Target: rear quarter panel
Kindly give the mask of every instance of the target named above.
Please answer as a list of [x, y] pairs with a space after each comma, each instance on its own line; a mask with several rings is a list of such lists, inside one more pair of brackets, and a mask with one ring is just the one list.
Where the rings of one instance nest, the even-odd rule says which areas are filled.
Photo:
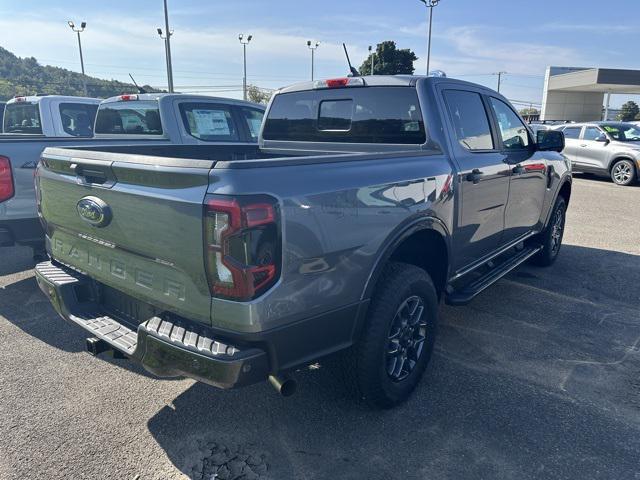
[[415, 152], [390, 155], [371, 155], [377, 159], [263, 168], [215, 168], [211, 173], [209, 194], [270, 194], [279, 200], [282, 214], [283, 256], [281, 279], [268, 293], [253, 302], [243, 303], [212, 299], [212, 325], [248, 331], [264, 330], [354, 304], [363, 299], [367, 281], [390, 236], [420, 218], [436, 217], [447, 226], [451, 225], [453, 214], [452, 192], [449, 188], [452, 168], [445, 155]]

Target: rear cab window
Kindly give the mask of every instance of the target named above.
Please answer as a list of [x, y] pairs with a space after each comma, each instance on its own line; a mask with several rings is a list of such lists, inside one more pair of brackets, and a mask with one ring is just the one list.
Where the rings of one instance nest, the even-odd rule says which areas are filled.
[[39, 102], [15, 102], [7, 105], [5, 110], [3, 128], [4, 133], [43, 134], [39, 105]]
[[267, 140], [313, 142], [369, 143], [376, 144], [424, 144], [426, 140], [425, 128], [416, 90], [410, 87], [354, 87], [347, 88], [305, 91], [280, 94], [275, 97], [264, 126], [263, 137]]
[[124, 101], [112, 102], [100, 105], [96, 119], [95, 134], [122, 135], [162, 135], [163, 131], [158, 102], [153, 100], [142, 100], [138, 101]]
[[231, 110], [228, 106], [210, 103], [204, 103], [186, 102], [180, 104], [180, 111], [184, 126], [188, 134], [197, 139], [202, 141], [219, 142], [229, 141], [230, 142], [239, 140], [238, 131], [234, 122]]
[[80, 137], [89, 137], [93, 135], [93, 128], [98, 106], [97, 104], [63, 103], [59, 104], [59, 112], [63, 129], [69, 135]]

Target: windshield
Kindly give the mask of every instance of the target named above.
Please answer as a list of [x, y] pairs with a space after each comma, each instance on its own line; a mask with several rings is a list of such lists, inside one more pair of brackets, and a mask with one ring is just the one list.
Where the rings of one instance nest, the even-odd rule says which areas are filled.
[[366, 87], [364, 88], [344, 88], [329, 90], [318, 90], [281, 94], [276, 96], [265, 123], [263, 136], [267, 140], [327, 142], [408, 144], [422, 144], [426, 141], [424, 125], [417, 95], [415, 88], [399, 87]]
[[627, 142], [634, 141], [640, 141], [640, 127], [636, 126], [632, 124], [605, 124], [600, 126], [606, 131], [609, 136], [615, 140], [620, 141]]
[[6, 106], [3, 128], [4, 133], [43, 134], [42, 129], [41, 120], [38, 103], [34, 102], [32, 103], [11, 103]]
[[99, 107], [96, 119], [95, 133], [100, 134], [123, 135], [121, 134], [138, 135], [162, 135], [163, 132], [159, 110], [158, 101], [123, 101], [104, 104]]

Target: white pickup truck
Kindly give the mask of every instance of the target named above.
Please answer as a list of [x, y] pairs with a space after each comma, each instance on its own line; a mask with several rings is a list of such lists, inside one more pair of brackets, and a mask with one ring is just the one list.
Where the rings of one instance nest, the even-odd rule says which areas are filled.
[[36, 135], [48, 137], [91, 137], [93, 133], [93, 126], [100, 99], [68, 96], [49, 95], [45, 96], [19, 96], [7, 101], [3, 118], [3, 134]]
[[[105, 151], [135, 153], [136, 149], [143, 148], [146, 153], [160, 151], [168, 145], [176, 145], [180, 153], [188, 157], [193, 148], [200, 145], [227, 144], [236, 148], [253, 148], [257, 142], [265, 106], [243, 101], [199, 95], [173, 94], [128, 94], [109, 98], [98, 105], [86, 104], [97, 110], [95, 124], [91, 129], [92, 136], [85, 137], [57, 134], [51, 136], [36, 132], [45, 131], [44, 112], [54, 109], [52, 102], [48, 108], [42, 107], [55, 97], [40, 97], [36, 106], [27, 107], [34, 97], [26, 97], [22, 100], [12, 100], [7, 106], [5, 126], [10, 125], [12, 133], [0, 134], [0, 247], [18, 244], [32, 246], [37, 254], [44, 248], [44, 234], [38, 218], [33, 175], [41, 154], [46, 147], [80, 147]], [[34, 115], [27, 115], [26, 110], [21, 111], [22, 119], [12, 112], [24, 106]], [[80, 129], [80, 122], [71, 122], [71, 128]], [[40, 118], [39, 122], [29, 121], [29, 117]], [[58, 102], [59, 109], [65, 103]], [[39, 108], [38, 116], [34, 113]]]

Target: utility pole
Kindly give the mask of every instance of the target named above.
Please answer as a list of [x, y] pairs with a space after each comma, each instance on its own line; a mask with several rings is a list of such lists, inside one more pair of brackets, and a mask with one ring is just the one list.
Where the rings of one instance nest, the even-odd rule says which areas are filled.
[[[169, 21], [167, 0], [164, 0], [164, 6], [165, 28], [166, 35], [165, 42], [166, 60], [167, 66], [168, 88], [169, 92], [173, 94], [174, 90], [173, 75], [170, 42], [170, 38], [173, 33], [170, 29], [169, 25]], [[161, 34], [160, 28], [158, 33]]]
[[86, 27], [86, 22], [81, 22], [80, 28], [76, 28], [73, 21], [68, 21], [69, 26], [77, 35], [79, 51], [83, 84], [84, 97], [88, 96], [84, 64], [80, 33], [84, 31]]
[[243, 62], [244, 66], [243, 83], [243, 97], [246, 102], [247, 99], [247, 60], [246, 53], [247, 45], [252, 41], [252, 35], [245, 36], [242, 32], [238, 37], [240, 42], [243, 46]]
[[374, 73], [374, 68], [375, 56], [375, 52], [373, 51], [373, 47], [370, 45], [368, 48], [371, 58], [371, 74], [373, 77]]
[[428, 77], [430, 70], [430, 66], [431, 44], [432, 34], [433, 12], [433, 8], [437, 6], [440, 0], [418, 0], [423, 3], [429, 10], [428, 35], [428, 47], [427, 58], [426, 73]]
[[173, 35], [173, 30], [169, 31], [168, 34], [164, 34], [162, 28], [157, 28], [157, 32], [161, 39], [163, 39], [165, 48], [165, 53], [166, 65], [168, 80], [168, 90], [173, 93], [173, 84], [172, 67], [170, 63], [170, 55], [168, 41], [170, 40], [167, 38]]
[[504, 75], [508, 73], [508, 72], [503, 71], [500, 71], [495, 73], [495, 76], [496, 74], [498, 78], [497, 85], [497, 92], [500, 93], [501, 83], [501, 79], [502, 75]]
[[315, 50], [319, 47], [320, 43], [319, 41], [314, 41], [308, 40], [307, 43], [308, 48], [311, 50], [311, 79], [313, 82], [315, 74], [314, 65], [314, 58]]
[[604, 121], [608, 121], [610, 105], [611, 91], [608, 91], [607, 93], [606, 100], [606, 104], [604, 113], [604, 117], [603, 119]]

